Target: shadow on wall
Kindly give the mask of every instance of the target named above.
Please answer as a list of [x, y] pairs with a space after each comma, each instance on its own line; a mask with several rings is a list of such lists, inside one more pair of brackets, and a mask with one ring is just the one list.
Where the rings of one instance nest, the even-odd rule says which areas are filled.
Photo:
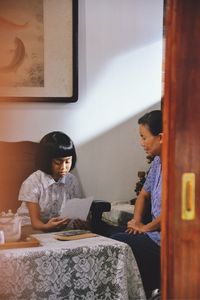
[[126, 121], [82, 145], [77, 147], [77, 157], [78, 155], [77, 165], [74, 173], [79, 177], [85, 196], [94, 196], [95, 199], [102, 199], [113, 202], [127, 202], [135, 197], [135, 184], [138, 179], [137, 174], [138, 171], [146, 171], [149, 167], [148, 161], [146, 159], [146, 155], [140, 145], [140, 141], [138, 129], [138, 119], [147, 112], [156, 109], [160, 109], [160, 102], [155, 105], [150, 107], [146, 110], [134, 116]]

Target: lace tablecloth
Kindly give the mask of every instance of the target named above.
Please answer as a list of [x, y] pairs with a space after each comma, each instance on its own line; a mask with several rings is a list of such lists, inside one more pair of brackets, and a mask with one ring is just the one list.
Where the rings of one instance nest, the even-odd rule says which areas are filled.
[[126, 244], [103, 237], [96, 237], [73, 241], [58, 241], [53, 238], [52, 234], [38, 234], [34, 236], [41, 241], [41, 246], [33, 248], [0, 250], [0, 299], [7, 300], [14, 300], [18, 299], [29, 300], [42, 300], [46, 299], [51, 300], [74, 300], [78, 299], [87, 300], [91, 300], [95, 299], [102, 300], [108, 300], [145, 299], [145, 296], [138, 268], [130, 247]]

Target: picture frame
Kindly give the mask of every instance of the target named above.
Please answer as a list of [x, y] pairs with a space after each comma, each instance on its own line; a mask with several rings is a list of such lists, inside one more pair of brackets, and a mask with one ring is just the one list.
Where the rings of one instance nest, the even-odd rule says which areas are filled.
[[5, 38], [5, 46], [3, 56], [0, 52], [0, 63], [0, 102], [64, 102], [62, 103], [75, 102], [78, 100], [78, 0], [11, 0], [0, 2], [0, 32]]

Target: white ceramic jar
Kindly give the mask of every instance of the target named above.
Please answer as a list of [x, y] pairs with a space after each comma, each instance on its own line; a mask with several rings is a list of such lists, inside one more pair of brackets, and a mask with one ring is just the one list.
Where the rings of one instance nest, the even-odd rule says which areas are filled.
[[19, 214], [13, 214], [11, 210], [9, 210], [8, 213], [3, 212], [1, 213], [0, 214], [0, 231], [1, 229], [4, 233], [5, 238], [5, 242], [12, 242], [20, 240], [21, 236], [21, 218], [17, 215]]
[[5, 243], [5, 239], [4, 232], [3, 230], [0, 230], [0, 245]]

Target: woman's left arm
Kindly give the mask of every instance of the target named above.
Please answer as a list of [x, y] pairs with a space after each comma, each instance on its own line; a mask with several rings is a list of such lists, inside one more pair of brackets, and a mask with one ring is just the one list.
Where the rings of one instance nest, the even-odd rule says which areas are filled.
[[155, 219], [148, 223], [144, 225], [143, 226], [142, 231], [145, 232], [156, 231], [160, 231], [161, 229], [161, 216], [156, 217]]
[[137, 228], [134, 223], [136, 221], [134, 219], [128, 222], [127, 231], [127, 232], [132, 233], [133, 233], [133, 224], [134, 224], [134, 228], [137, 229], [137, 233], [141, 234], [142, 233], [154, 231], [160, 231], [161, 229], [161, 216], [158, 216], [152, 221], [146, 224], [141, 223], [137, 224]]

